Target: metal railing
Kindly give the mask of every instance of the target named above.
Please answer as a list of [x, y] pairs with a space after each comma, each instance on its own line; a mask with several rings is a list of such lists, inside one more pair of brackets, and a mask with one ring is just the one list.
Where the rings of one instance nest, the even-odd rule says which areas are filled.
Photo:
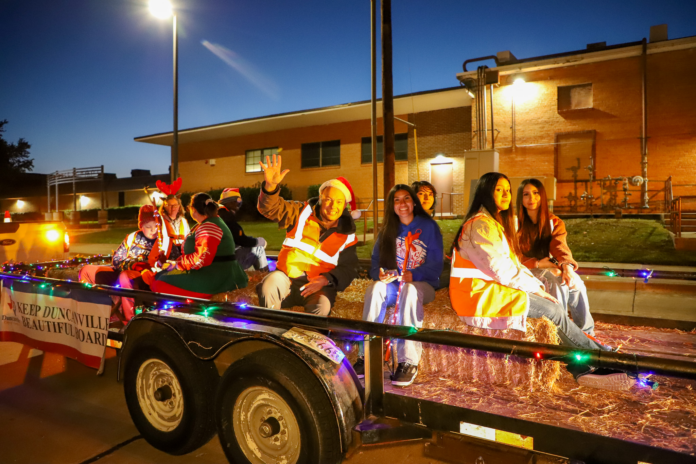
[[418, 328], [364, 321], [320, 316], [283, 310], [268, 309], [243, 303], [217, 302], [203, 299], [161, 294], [152, 292], [73, 282], [56, 279], [4, 273], [0, 273], [0, 279], [32, 283], [43, 283], [67, 288], [86, 289], [114, 296], [134, 298], [137, 306], [143, 305], [152, 309], [148, 311], [169, 310], [188, 313], [206, 313], [206, 317], [243, 319], [253, 322], [270, 323], [283, 327], [301, 326], [305, 328], [352, 336], [370, 336], [384, 338], [392, 338], [507, 354], [532, 359], [573, 363], [580, 357], [589, 365], [635, 372], [651, 372], [656, 374], [696, 380], [696, 362], [625, 353], [578, 349], [564, 346], [467, 334], [447, 330]]
[[[685, 210], [684, 206], [685, 200], [696, 200], [696, 195], [682, 195], [671, 201], [670, 214], [670, 227], [676, 238], [681, 238], [682, 232], [682, 214]], [[692, 209], [686, 209], [686, 211], [696, 211], [696, 207]]]
[[439, 204], [440, 208], [440, 217], [444, 216], [444, 201], [445, 195], [449, 195], [449, 201], [450, 211], [448, 211], [448, 214], [453, 215], [455, 214], [454, 201], [454, 196], [464, 195], [464, 193], [458, 192], [442, 192], [439, 194], [440, 198]]

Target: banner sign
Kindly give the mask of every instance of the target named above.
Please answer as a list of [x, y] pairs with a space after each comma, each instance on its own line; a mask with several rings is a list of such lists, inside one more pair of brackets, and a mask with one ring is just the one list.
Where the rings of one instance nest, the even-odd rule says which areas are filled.
[[12, 341], [24, 344], [43, 351], [57, 353], [76, 360], [92, 368], [99, 369], [105, 352], [112, 301], [110, 296], [92, 291], [77, 289], [71, 289], [39, 283], [0, 278], [0, 341]]

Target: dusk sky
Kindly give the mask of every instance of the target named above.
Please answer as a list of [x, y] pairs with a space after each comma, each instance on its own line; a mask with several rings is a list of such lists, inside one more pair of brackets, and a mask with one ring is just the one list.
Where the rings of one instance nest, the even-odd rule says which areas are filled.
[[[3, 138], [12, 142], [23, 136], [30, 144], [36, 172], [45, 173], [57, 170], [101, 165], [122, 177], [130, 175], [130, 169], [149, 169], [154, 173], [166, 173], [170, 162], [170, 148], [134, 142], [132, 138], [172, 130], [172, 20], [158, 20], [149, 14], [146, 0], [0, 0], [0, 120], [9, 120]], [[226, 0], [178, 0], [173, 2], [179, 19], [179, 129], [183, 129], [253, 117], [365, 100], [370, 98], [370, 59], [369, 0], [336, 1]], [[564, 2], [558, 1], [506, 1], [489, 2], [393, 0], [394, 95], [455, 86], [464, 60], [509, 49], [518, 58], [583, 49], [589, 43], [605, 41], [610, 45], [640, 40], [649, 35], [650, 25], [668, 23], [670, 39], [696, 35], [696, 0], [644, 0]]]

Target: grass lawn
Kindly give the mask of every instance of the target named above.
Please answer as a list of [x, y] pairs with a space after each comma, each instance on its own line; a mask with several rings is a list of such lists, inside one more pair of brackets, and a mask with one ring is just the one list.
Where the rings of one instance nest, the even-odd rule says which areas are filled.
[[696, 251], [676, 251], [668, 232], [658, 221], [639, 219], [570, 219], [565, 221], [569, 232], [568, 242], [576, 261], [673, 265], [696, 266]]
[[[637, 219], [570, 219], [565, 221], [569, 232], [568, 241], [576, 261], [651, 264], [696, 266], [696, 252], [680, 251], [675, 250], [667, 230], [657, 221]], [[265, 237], [270, 252], [279, 250], [285, 235], [285, 230], [278, 230], [276, 224], [268, 222], [245, 222], [241, 224], [248, 235]], [[72, 243], [102, 243], [119, 244], [133, 228], [117, 228], [71, 237]], [[442, 230], [444, 246], [447, 253], [462, 220], [444, 220], [438, 222]], [[358, 247], [357, 251], [360, 258], [370, 258], [374, 240], [369, 240], [366, 244]], [[362, 237], [363, 224], [361, 220], [357, 224], [358, 236]], [[372, 221], [368, 221], [368, 227], [372, 227]]]

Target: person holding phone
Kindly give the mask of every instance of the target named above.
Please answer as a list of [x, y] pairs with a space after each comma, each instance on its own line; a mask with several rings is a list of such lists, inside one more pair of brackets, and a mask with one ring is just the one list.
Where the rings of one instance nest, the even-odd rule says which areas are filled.
[[[422, 328], [424, 315], [423, 305], [433, 301], [443, 267], [443, 240], [439, 226], [424, 210], [415, 191], [409, 185], [397, 184], [390, 190], [385, 206], [384, 223], [372, 250], [370, 277], [375, 281], [366, 291], [364, 304], [363, 321], [384, 322], [387, 306], [397, 304], [397, 324]], [[391, 379], [393, 385], [402, 387], [410, 385], [416, 377], [422, 350], [421, 343], [412, 341], [395, 340], [398, 362], [397, 368]], [[364, 375], [364, 360], [360, 358], [354, 367], [358, 375]]]

